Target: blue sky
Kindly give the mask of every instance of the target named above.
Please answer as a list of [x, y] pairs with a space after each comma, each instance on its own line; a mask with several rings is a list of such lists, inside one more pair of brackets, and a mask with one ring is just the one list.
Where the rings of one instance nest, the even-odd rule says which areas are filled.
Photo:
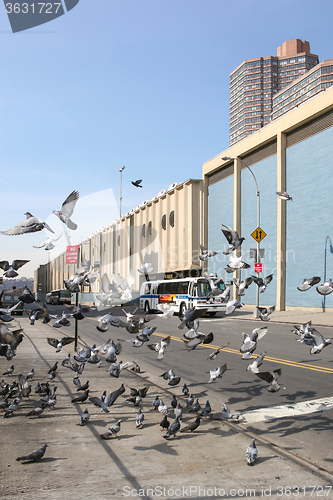
[[[333, 58], [333, 40], [331, 36], [332, 1], [283, 0], [276, 2], [269, 0], [120, 0], [81, 0], [75, 8], [63, 16], [51, 22], [24, 32], [12, 34], [4, 6], [0, 4], [1, 76], [0, 94], [1, 130], [0, 154], [1, 166], [0, 182], [2, 207], [1, 230], [6, 230], [24, 219], [24, 212], [28, 211], [50, 223], [57, 220], [51, 211], [58, 208], [73, 189], [78, 190], [83, 200], [91, 200], [90, 196], [103, 190], [104, 209], [98, 204], [91, 206], [91, 221], [81, 224], [76, 235], [79, 241], [114, 217], [114, 208], [119, 199], [119, 169], [123, 164], [123, 213], [177, 181], [182, 182], [189, 178], [200, 178], [203, 163], [228, 147], [229, 75], [244, 59], [260, 56], [276, 55], [276, 49], [287, 39], [298, 38], [309, 41], [312, 53], [318, 54], [320, 60]], [[0, 260], [32, 259], [19, 273], [30, 277], [39, 264], [47, 262], [47, 251], [31, 248], [47, 237], [44, 232], [10, 237], [1, 235]], [[143, 189], [136, 189], [129, 181], [143, 178]], [[65, 240], [61, 238], [58, 250], [64, 250]], [[110, 196], [105, 196], [105, 190], [110, 190]], [[80, 220], [79, 205], [77, 215]]]

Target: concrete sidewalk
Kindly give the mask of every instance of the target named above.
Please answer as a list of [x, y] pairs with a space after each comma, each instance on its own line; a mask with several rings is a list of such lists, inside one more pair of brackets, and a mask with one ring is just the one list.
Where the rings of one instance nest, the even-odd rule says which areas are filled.
[[[91, 396], [100, 396], [104, 390], [111, 392], [124, 383], [127, 391], [110, 409], [110, 413], [103, 413], [88, 401], [82, 404], [71, 403], [71, 398], [77, 394], [73, 381], [74, 372], [61, 366], [61, 362], [69, 351], [73, 357], [73, 344], [68, 345], [58, 354], [47, 342], [47, 336], [63, 336], [64, 331], [54, 331], [39, 321], [32, 327], [27, 318], [19, 318], [26, 335], [12, 362], [0, 357], [1, 374], [11, 365], [15, 365], [14, 375], [8, 378], [10, 382], [20, 373], [27, 374], [34, 366], [36, 374], [32, 382], [32, 392], [29, 399], [24, 399], [12, 417], [4, 419], [1, 414], [1, 482], [0, 497], [9, 500], [41, 500], [47, 498], [56, 500], [99, 499], [107, 498], [184, 499], [267, 497], [274, 499], [288, 498], [281, 494], [289, 484], [305, 488], [303, 498], [311, 497], [310, 485], [328, 485], [332, 477], [309, 462], [298, 459], [290, 453], [262, 438], [258, 438], [259, 457], [253, 468], [246, 465], [245, 452], [253, 437], [239, 424], [203, 418], [200, 426], [195, 433], [181, 433], [168, 440], [164, 439], [159, 424], [163, 416], [152, 409], [152, 402], [157, 394], [169, 407], [173, 393], [180, 400], [184, 409], [183, 427], [195, 418], [195, 414], [186, 412], [181, 387], [171, 388], [157, 375], [161, 372], [147, 363], [139, 363], [143, 372], [139, 375], [124, 369], [118, 379], [109, 376], [106, 361], [100, 369], [87, 362], [81, 378], [82, 383], [90, 382]], [[55, 361], [59, 362], [57, 377], [52, 383], [56, 385], [58, 401], [54, 410], [46, 409], [41, 417], [26, 417], [27, 412], [37, 406], [41, 398], [33, 392], [37, 382], [45, 382], [48, 371]], [[129, 397], [129, 387], [142, 387], [147, 385], [151, 386], [142, 406], [145, 417], [143, 429], [136, 429], [135, 422], [137, 408], [124, 400]], [[46, 442], [48, 446], [44, 458], [36, 463], [16, 462], [17, 457], [37, 449]], [[99, 436], [120, 418], [123, 422], [119, 436], [104, 442]], [[79, 425], [81, 414], [87, 407], [91, 415], [90, 422], [84, 427]], [[202, 399], [216, 400], [216, 395], [208, 391]], [[110, 336], [116, 340], [116, 331], [110, 330]], [[121, 355], [122, 361], [134, 359]], [[175, 419], [170, 410], [170, 423]], [[73, 334], [67, 328], [65, 333]]]

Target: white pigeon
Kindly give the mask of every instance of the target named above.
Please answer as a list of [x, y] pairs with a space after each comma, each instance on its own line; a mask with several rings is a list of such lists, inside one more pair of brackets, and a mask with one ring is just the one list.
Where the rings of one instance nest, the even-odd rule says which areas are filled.
[[233, 279], [233, 283], [234, 283], [237, 289], [237, 293], [240, 297], [241, 296], [245, 295], [245, 291], [250, 285], [254, 280], [252, 276], [247, 278], [246, 278], [242, 281], [239, 280], [241, 279], [235, 278]]
[[231, 414], [231, 413], [227, 405], [221, 401], [222, 404], [221, 409], [221, 417], [223, 420], [232, 419], [239, 419], [240, 414]]
[[211, 383], [217, 380], [217, 378], [222, 378], [223, 373], [227, 370], [227, 364], [223, 364], [225, 365], [219, 367], [214, 370], [210, 370], [210, 378], [208, 382], [209, 383]]
[[259, 366], [261, 366], [264, 358], [267, 353], [265, 352], [261, 354], [254, 360], [254, 361], [247, 366], [246, 370], [249, 371], [250, 371], [255, 374], [259, 373]]
[[162, 338], [160, 343], [148, 344], [147, 345], [151, 350], [155, 350], [158, 354], [157, 353], [157, 358], [158, 360], [162, 360], [164, 357], [164, 355], [166, 348], [169, 344], [171, 340], [171, 337], [169, 336], [164, 338]]
[[153, 268], [151, 263], [143, 263], [139, 269], [136, 270], [141, 274], [143, 274], [147, 275], [153, 271]]
[[73, 214], [76, 203], [79, 198], [79, 192], [74, 190], [66, 199], [62, 205], [61, 210], [53, 210], [53, 212], [68, 228], [72, 230], [77, 230], [77, 225], [70, 218]]
[[238, 233], [231, 228], [222, 224], [220, 224], [221, 229], [229, 244], [229, 246], [226, 251], [222, 252], [226, 255], [231, 254], [231, 252], [240, 247], [242, 243], [245, 239], [244, 237], [239, 237]]
[[244, 262], [243, 261], [243, 256], [241, 256], [239, 257], [230, 255], [230, 261], [226, 268], [225, 267], [226, 272], [231, 273], [239, 269], [245, 269], [250, 268], [250, 265]]
[[41, 244], [37, 245], [33, 245], [34, 248], [41, 248], [45, 247], [45, 250], [49, 251], [56, 247], [55, 246], [53, 243], [53, 242], [57, 241], [61, 237], [63, 233], [61, 231], [61, 233], [57, 235], [54, 237], [49, 237], [44, 240]]
[[240, 347], [240, 352], [243, 354], [242, 359], [250, 359], [252, 358], [251, 353], [252, 353], [256, 350], [258, 340], [260, 340], [267, 333], [268, 329], [267, 327], [261, 327], [263, 328], [258, 328], [254, 329], [250, 334], [242, 332], [243, 344], [241, 348]]
[[34, 216], [29, 212], [24, 213], [27, 219], [22, 222], [17, 224], [17, 225], [10, 229], [5, 231], [1, 231], [1, 234], [10, 235], [19, 235], [27, 233], [35, 232], [43, 230], [44, 228], [48, 230], [54, 234], [54, 232], [46, 222]]
[[213, 251], [209, 251], [208, 249], [201, 245], [200, 246], [200, 250], [199, 259], [203, 261], [207, 261], [209, 257], [211, 257], [217, 255], [217, 252]]
[[230, 314], [235, 311], [236, 308], [240, 308], [244, 306], [244, 304], [236, 299], [234, 300], [232, 300], [227, 303], [226, 311], [225, 313], [226, 315]]

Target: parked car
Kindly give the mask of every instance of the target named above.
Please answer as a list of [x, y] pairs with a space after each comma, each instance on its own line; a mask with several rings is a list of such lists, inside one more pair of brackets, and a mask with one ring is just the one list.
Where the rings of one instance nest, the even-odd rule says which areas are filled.
[[10, 295], [6, 294], [6, 290], [1, 291], [0, 300], [0, 307], [3, 308], [11, 307], [18, 303], [20, 303], [19, 304], [15, 310], [13, 310], [11, 314], [14, 314], [23, 315], [24, 306], [24, 302], [20, 301], [18, 295]]
[[62, 304], [71, 304], [71, 293], [69, 290], [63, 289], [57, 289], [59, 290], [54, 290], [47, 294], [46, 296], [46, 300], [47, 304], [59, 305]]

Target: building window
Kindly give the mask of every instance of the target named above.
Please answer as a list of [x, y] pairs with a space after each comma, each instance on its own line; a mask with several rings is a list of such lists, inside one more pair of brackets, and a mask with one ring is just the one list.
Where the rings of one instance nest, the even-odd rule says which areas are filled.
[[153, 222], [149, 221], [148, 226], [148, 234], [151, 235], [152, 233], [152, 223]]
[[146, 233], [146, 227], [144, 223], [142, 226], [142, 236], [145, 237]]
[[162, 216], [161, 223], [163, 230], [167, 229], [166, 228], [166, 214], [165, 214]]
[[120, 246], [120, 236], [119, 234], [117, 240], [118, 246]]
[[169, 222], [171, 227], [174, 227], [174, 211], [171, 211], [169, 217]]

